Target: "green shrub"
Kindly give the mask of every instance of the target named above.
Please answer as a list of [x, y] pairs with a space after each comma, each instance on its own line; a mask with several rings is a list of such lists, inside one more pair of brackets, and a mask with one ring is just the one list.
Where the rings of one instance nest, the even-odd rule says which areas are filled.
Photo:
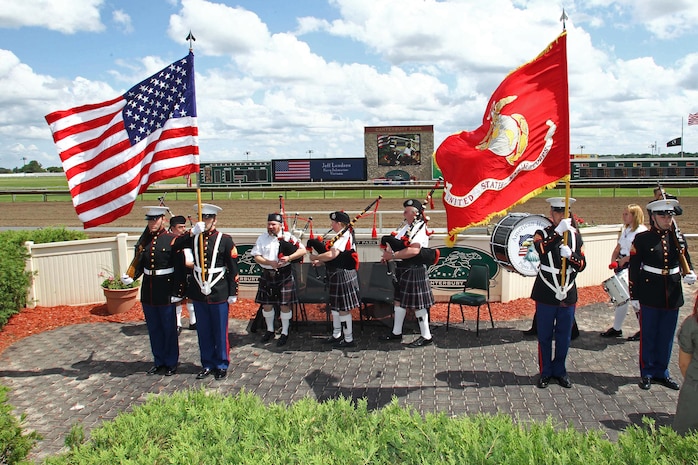
[[[7, 393], [8, 389], [4, 386], [0, 386], [0, 464], [14, 464], [29, 463], [25, 460], [33, 445], [41, 438], [35, 431], [28, 434], [23, 434], [21, 429], [20, 422], [11, 414], [11, 408], [7, 403]], [[20, 421], [24, 420], [23, 416]]]
[[23, 244], [27, 241], [32, 241], [36, 244], [88, 238], [86, 234], [80, 231], [70, 231], [63, 228], [46, 228], [42, 229], [21, 231], [5, 231], [0, 233], [0, 329], [4, 326], [12, 315], [16, 314], [27, 304], [26, 298], [32, 275], [24, 269], [27, 256], [27, 251]]
[[571, 428], [561, 429], [552, 422], [517, 424], [507, 415], [450, 418], [444, 414], [429, 414], [423, 417], [410, 407], [401, 407], [396, 398], [382, 410], [369, 411], [365, 400], [354, 403], [346, 399], [332, 400], [322, 403], [309, 398], [287, 405], [273, 404], [266, 407], [259, 397], [243, 391], [233, 397], [203, 390], [178, 392], [170, 396], [151, 396], [146, 403], [91, 431], [89, 441], [71, 440], [71, 451], [48, 459], [47, 464], [152, 464], [156, 463], [257, 464], [514, 464], [599, 465], [633, 463], [645, 465], [664, 464], [695, 464], [698, 460], [698, 443], [695, 436], [680, 437], [666, 427], [656, 431], [650, 421], [645, 428], [632, 428], [616, 443], [603, 439], [600, 432], [580, 433]]

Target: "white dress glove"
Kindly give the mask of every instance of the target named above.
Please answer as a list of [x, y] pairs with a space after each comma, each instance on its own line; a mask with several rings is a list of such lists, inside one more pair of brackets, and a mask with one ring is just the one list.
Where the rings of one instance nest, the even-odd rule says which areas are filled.
[[560, 253], [561, 257], [566, 258], [566, 259], [571, 257], [572, 256], [572, 252], [569, 246], [565, 245], [561, 245], [560, 248]]
[[203, 221], [195, 223], [191, 231], [193, 235], [202, 234], [205, 230], [205, 223]]
[[237, 296], [229, 296], [227, 300], [229, 304], [235, 304], [237, 301]]
[[[132, 278], [126, 274], [123, 274], [120, 279], [123, 285], [129, 285], [133, 283], [134, 282], [133, 278]], [[695, 278], [694, 281], [695, 283]]]
[[574, 232], [575, 230], [571, 223], [573, 221], [569, 218], [566, 218], [561, 220], [554, 230], [558, 235], [563, 235], [565, 231]]
[[194, 264], [194, 258], [193, 254], [192, 249], [188, 248], [186, 248], [182, 250], [184, 255], [185, 261], [185, 265], [188, 267], [193, 268]]
[[638, 300], [630, 300], [630, 306], [634, 308], [635, 310], [639, 310], [640, 308], [640, 304]]
[[693, 270], [691, 272], [686, 275], [683, 277], [683, 281], [685, 284], [692, 285], [696, 283], [697, 277]]

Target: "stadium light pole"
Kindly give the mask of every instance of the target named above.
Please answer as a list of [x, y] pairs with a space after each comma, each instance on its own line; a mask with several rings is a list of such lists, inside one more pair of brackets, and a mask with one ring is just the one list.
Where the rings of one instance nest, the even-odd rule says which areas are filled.
[[246, 156], [246, 161], [249, 161], [249, 156], [251, 153], [250, 151], [246, 151], [244, 152]]
[[584, 145], [579, 145], [578, 147], [580, 150], [580, 155], [583, 155], [583, 151], [585, 147]]
[[312, 158], [313, 150], [307, 150], [307, 152], [306, 152], [309, 156], [309, 158]]

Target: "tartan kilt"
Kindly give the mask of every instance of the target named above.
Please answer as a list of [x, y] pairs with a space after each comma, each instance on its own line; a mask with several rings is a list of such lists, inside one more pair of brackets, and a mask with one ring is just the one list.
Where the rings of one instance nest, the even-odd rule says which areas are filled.
[[328, 271], [328, 279], [330, 298], [330, 309], [336, 311], [349, 311], [360, 306], [359, 287], [357, 273], [355, 269], [348, 270], [339, 268], [335, 271]]
[[397, 267], [396, 274], [398, 280], [396, 292], [395, 300], [399, 302], [401, 307], [408, 309], [429, 309], [435, 302], [428, 278], [426, 265], [412, 267]]
[[263, 269], [259, 280], [257, 293], [254, 301], [259, 304], [266, 305], [278, 304], [284, 306], [289, 306], [297, 302], [296, 288], [291, 266], [282, 267], [278, 273], [273, 270]]

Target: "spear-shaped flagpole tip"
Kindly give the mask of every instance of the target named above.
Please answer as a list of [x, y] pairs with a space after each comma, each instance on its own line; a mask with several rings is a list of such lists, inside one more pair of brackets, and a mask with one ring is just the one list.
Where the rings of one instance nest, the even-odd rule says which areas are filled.
[[196, 38], [195, 38], [190, 30], [188, 35], [185, 40], [188, 40], [190, 45], [190, 51], [193, 51], [193, 41], [196, 41]]
[[563, 7], [561, 18], [560, 16], [560, 20], [563, 24], [563, 31], [566, 30], [566, 20], [568, 20], [569, 19], [565, 12], [564, 8]]

